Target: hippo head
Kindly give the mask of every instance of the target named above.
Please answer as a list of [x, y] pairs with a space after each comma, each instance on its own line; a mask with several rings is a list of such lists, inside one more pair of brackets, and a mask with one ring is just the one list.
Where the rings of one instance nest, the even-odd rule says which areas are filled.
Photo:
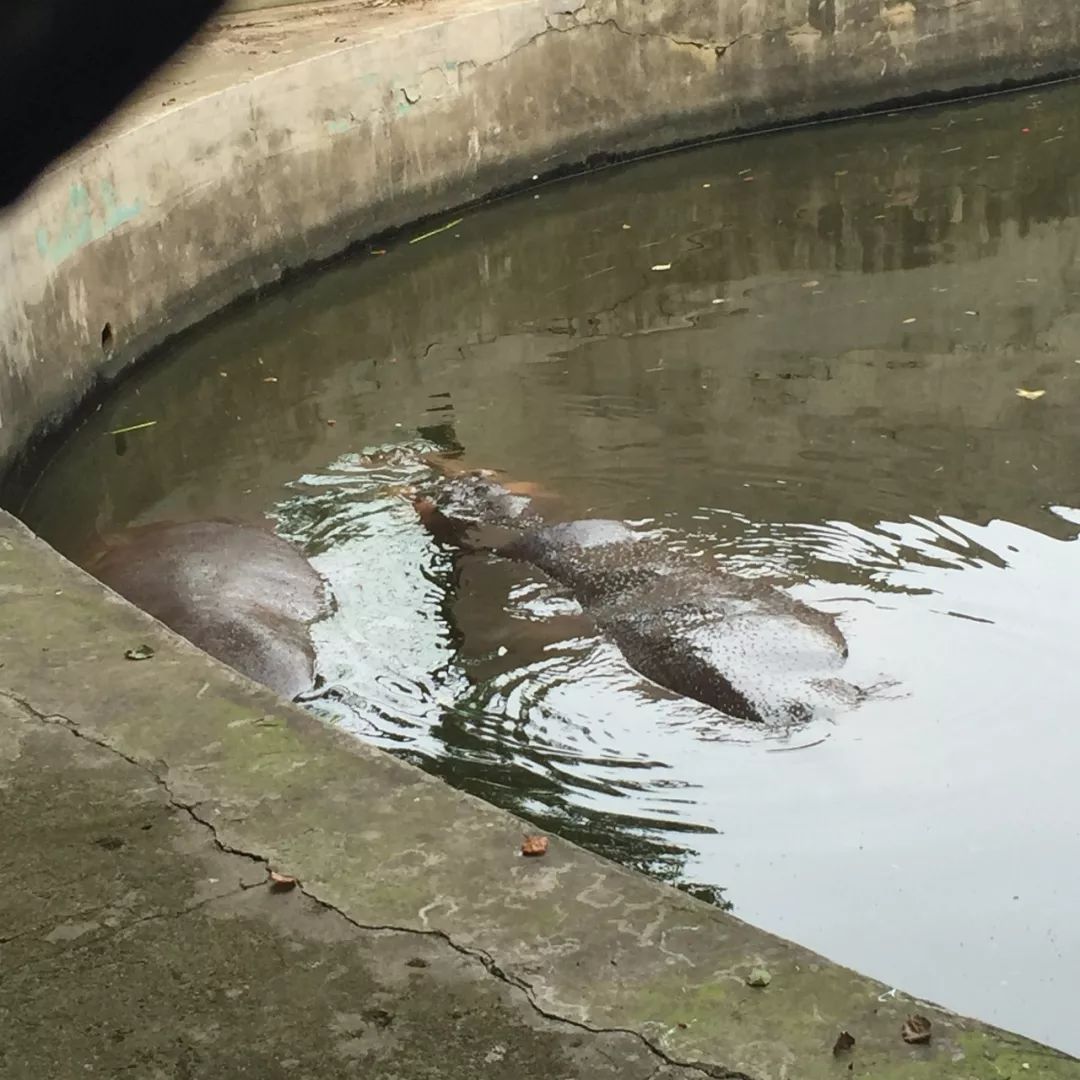
[[534, 516], [530, 496], [515, 493], [495, 480], [494, 474], [486, 469], [460, 473], [440, 482], [434, 492], [420, 496], [413, 504], [422, 522], [436, 538], [444, 542], [472, 548], [495, 549], [511, 540], [529, 525]]

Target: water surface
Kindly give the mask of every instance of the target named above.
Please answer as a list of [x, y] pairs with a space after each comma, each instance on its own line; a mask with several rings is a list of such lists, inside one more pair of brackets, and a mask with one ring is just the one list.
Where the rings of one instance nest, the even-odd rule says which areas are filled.
[[[709, 886], [743, 917], [910, 991], [1080, 1053], [1073, 975], [1080, 945], [1077, 794], [1080, 602], [1080, 153], [1080, 87], [1065, 88], [719, 145], [524, 193], [413, 244], [408, 235], [245, 306], [189, 335], [135, 375], [70, 437], [28, 500], [25, 519], [76, 559], [127, 524], [218, 516], [255, 520], [269, 515], [306, 549], [339, 598], [338, 614], [317, 628], [320, 670], [344, 698], [324, 705], [333, 721], [553, 830], [672, 881]], [[724, 568], [781, 580], [801, 599], [837, 615], [851, 647], [847, 678], [892, 689], [794, 732], [765, 732], [651, 692], [554, 586], [524, 568], [475, 556], [456, 565], [426, 538], [397, 492], [418, 470], [369, 464], [363, 453], [390, 446], [429, 447], [455, 441], [469, 461], [546, 485], [575, 513], [627, 519]], [[156, 426], [116, 437], [107, 432], [152, 420]]]

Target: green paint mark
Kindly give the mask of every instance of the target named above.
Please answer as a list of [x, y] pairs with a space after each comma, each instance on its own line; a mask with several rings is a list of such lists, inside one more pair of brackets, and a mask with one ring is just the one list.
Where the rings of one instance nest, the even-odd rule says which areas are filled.
[[142, 205], [140, 199], [128, 204], [121, 203], [111, 182], [103, 179], [98, 186], [97, 199], [93, 198], [88, 187], [82, 183], [75, 183], [70, 187], [68, 204], [58, 228], [53, 232], [43, 225], [36, 230], [36, 245], [42, 257], [53, 263], [60, 263], [89, 243], [104, 236], [141, 213]]
[[325, 122], [325, 129], [330, 136], [341, 134], [347, 131], [353, 126], [353, 122], [349, 119], [341, 118], [335, 118]]

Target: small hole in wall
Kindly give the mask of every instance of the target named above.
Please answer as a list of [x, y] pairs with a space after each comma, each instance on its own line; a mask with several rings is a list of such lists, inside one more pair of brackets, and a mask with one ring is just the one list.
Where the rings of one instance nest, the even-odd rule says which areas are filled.
[[113, 344], [113, 331], [110, 322], [106, 322], [101, 331], [101, 346], [104, 351], [109, 352]]

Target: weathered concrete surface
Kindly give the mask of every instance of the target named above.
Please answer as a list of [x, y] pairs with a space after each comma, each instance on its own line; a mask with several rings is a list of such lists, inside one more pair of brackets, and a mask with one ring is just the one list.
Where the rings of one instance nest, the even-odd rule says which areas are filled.
[[12, 461], [30, 434], [67, 413], [99, 373], [125, 364], [165, 337], [290, 268], [331, 254], [352, 241], [604, 152], [631, 152], [731, 129], [786, 121], [918, 94], [1032, 78], [1080, 68], [1080, 11], [1071, 0], [919, 0], [750, 0], [740, 3], [706, 0], [438, 0], [421, 6], [313, 5], [239, 14], [220, 23], [106, 130], [50, 172], [0, 226], [0, 468]]
[[9, 699], [0, 699], [0, 827], [4, 831], [6, 900], [0, 934], [4, 973], [0, 979], [0, 1074], [7, 1078], [81, 1078], [86, 1076], [322, 1078], [370, 1077], [587, 1077], [640, 1080], [700, 1075], [696, 1070], [669, 1068], [633, 1033], [595, 1033], [541, 1016], [518, 989], [491, 974], [480, 957], [467, 954], [436, 934], [359, 926], [299, 891], [273, 892], [263, 860], [224, 851], [196, 813], [177, 803], [152, 772], [79, 735], [60, 721], [43, 721]]
[[[0, 1011], [5, 1023], [4, 1076], [75, 1076], [86, 1062], [102, 1075], [243, 1075], [334, 1076], [364, 1064], [366, 1075], [407, 1077], [529, 1074], [526, 1059], [539, 1056], [543, 1076], [604, 1077], [604, 1059], [626, 1076], [671, 1077], [670, 1064], [694, 1064], [707, 1075], [802, 1080], [854, 1074], [876, 1078], [1080, 1077], [1080, 1062], [906, 998], [714, 909], [557, 840], [543, 860], [518, 855], [522, 823], [334, 730], [223, 668], [62, 560], [11, 518], [0, 514], [0, 797], [0, 857], [8, 899], [0, 932]], [[934, 1019], [934, 1042], [911, 1048], [899, 1038], [903, 1018], [916, 1009]], [[268, 867], [300, 877], [305, 895], [270, 896], [264, 883]], [[858, 1040], [850, 1060], [833, 1058], [832, 1043], [845, 1028]], [[126, 662], [124, 651], [145, 641], [157, 650], [153, 661]], [[773, 976], [766, 990], [746, 986], [746, 975], [761, 965]], [[406, 963], [414, 955], [429, 960], [418, 976]]]

